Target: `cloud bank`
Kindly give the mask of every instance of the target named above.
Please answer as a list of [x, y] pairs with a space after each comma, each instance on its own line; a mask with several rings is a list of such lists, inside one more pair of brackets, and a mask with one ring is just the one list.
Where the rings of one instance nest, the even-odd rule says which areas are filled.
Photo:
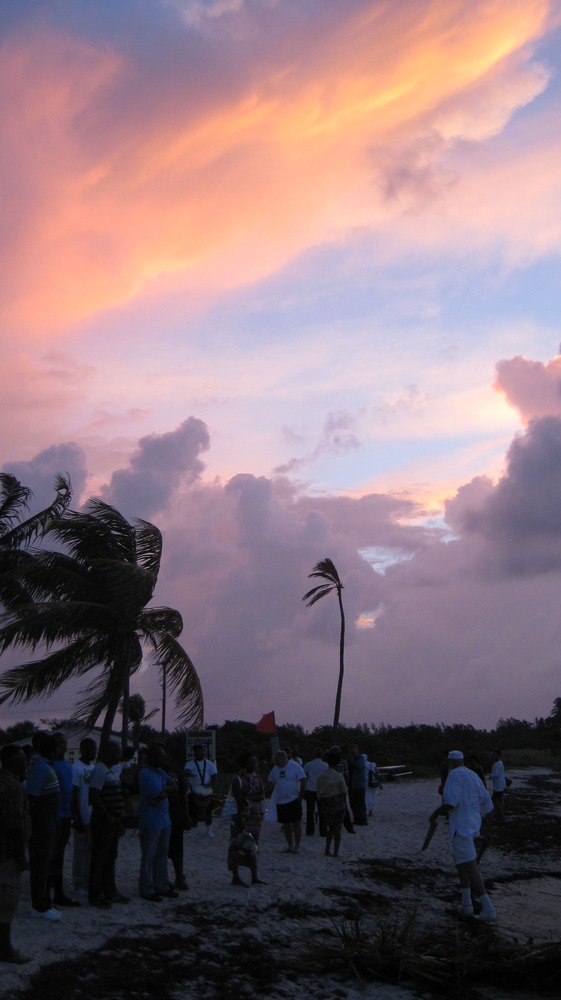
[[[390, 492], [357, 497], [309, 496], [283, 476], [268, 478], [241, 472], [226, 483], [206, 481], [200, 456], [209, 445], [208, 428], [192, 416], [174, 431], [141, 439], [127, 466], [115, 471], [103, 495], [130, 516], [146, 517], [155, 511], [166, 545], [156, 601], [179, 608], [185, 621], [183, 641], [201, 674], [209, 723], [231, 718], [258, 719], [263, 711], [274, 709], [280, 721], [299, 722], [310, 728], [330, 720], [337, 680], [339, 615], [335, 599], [328, 597], [308, 610], [302, 602], [314, 564], [327, 555], [334, 560], [344, 584], [347, 637], [342, 719], [346, 723], [467, 722], [490, 728], [502, 717], [526, 718], [546, 714], [557, 693], [560, 638], [561, 523], [558, 500], [561, 488], [561, 415], [534, 418], [509, 446], [503, 475], [495, 482], [480, 476], [462, 486], [446, 504], [443, 522], [435, 524], [417, 501]], [[84, 455], [72, 444], [50, 449], [29, 463], [10, 468], [28, 482], [47, 481], [59, 461], [80, 472]], [[135, 682], [152, 707], [159, 703], [158, 679], [148, 666]], [[374, 556], [384, 552], [385, 565]]]

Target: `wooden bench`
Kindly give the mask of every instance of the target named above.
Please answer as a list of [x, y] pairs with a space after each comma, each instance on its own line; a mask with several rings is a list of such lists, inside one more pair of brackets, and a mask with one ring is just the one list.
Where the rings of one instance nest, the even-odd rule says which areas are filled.
[[405, 770], [406, 765], [389, 765], [376, 768], [385, 781], [393, 781], [399, 778], [406, 777], [411, 777], [413, 773], [412, 770]]

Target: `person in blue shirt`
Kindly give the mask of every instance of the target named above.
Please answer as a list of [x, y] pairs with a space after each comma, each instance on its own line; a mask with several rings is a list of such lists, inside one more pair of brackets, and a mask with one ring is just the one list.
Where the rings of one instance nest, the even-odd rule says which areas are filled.
[[31, 823], [31, 834], [29, 842], [30, 887], [31, 893], [32, 915], [57, 923], [60, 919], [60, 911], [51, 905], [49, 887], [49, 873], [56, 842], [57, 828], [57, 816], [60, 797], [59, 782], [53, 767], [53, 763], [57, 747], [57, 741], [54, 735], [38, 731], [33, 738], [33, 745], [36, 752], [32, 758], [26, 783]]
[[57, 829], [50, 873], [50, 880], [52, 884], [54, 893], [54, 903], [56, 907], [75, 907], [81, 905], [78, 901], [65, 894], [63, 884], [64, 859], [66, 847], [69, 841], [72, 822], [73, 777], [72, 765], [65, 757], [67, 746], [67, 741], [64, 733], [57, 731], [54, 735], [57, 742], [53, 765], [59, 784], [59, 802], [57, 814]]
[[168, 876], [168, 852], [171, 827], [168, 799], [169, 792], [173, 787], [173, 780], [163, 769], [165, 758], [165, 748], [160, 744], [152, 744], [147, 750], [145, 766], [140, 770], [139, 781], [140, 800], [139, 804], [138, 827], [141, 844], [141, 860], [139, 876], [139, 893], [141, 897], [152, 902], [161, 902], [163, 897], [177, 898], [179, 893], [172, 889]]

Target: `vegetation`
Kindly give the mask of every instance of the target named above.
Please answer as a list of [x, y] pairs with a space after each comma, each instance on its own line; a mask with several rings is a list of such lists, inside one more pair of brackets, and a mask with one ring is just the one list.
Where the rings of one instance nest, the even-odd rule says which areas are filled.
[[39, 540], [44, 536], [54, 518], [61, 516], [70, 503], [72, 492], [69, 479], [61, 475], [56, 475], [54, 484], [55, 496], [51, 505], [35, 514], [29, 515], [29, 503], [32, 493], [30, 489], [22, 485], [16, 477], [8, 473], [0, 473], [0, 603], [7, 608], [14, 608], [30, 599], [23, 584], [22, 573], [31, 557], [28, 552], [30, 544]]
[[97, 499], [91, 499], [82, 512], [53, 509], [42, 525], [42, 535], [52, 537], [59, 547], [54, 550], [25, 548], [25, 558], [11, 566], [17, 599], [1, 596], [6, 611], [0, 617], [0, 653], [13, 646], [47, 651], [43, 657], [14, 666], [0, 677], [0, 702], [46, 698], [68, 680], [97, 671], [77, 707], [77, 714], [90, 726], [104, 713], [103, 739], [112, 731], [116, 712], [122, 702], [124, 741], [128, 730], [130, 679], [141, 666], [144, 647], [151, 651], [161, 671], [165, 667], [167, 684], [174, 692], [180, 720], [187, 725], [201, 725], [204, 713], [201, 686], [194, 666], [178, 640], [184, 624], [178, 611], [167, 607], [148, 607], [156, 587], [162, 551], [162, 535], [154, 525], [140, 519], [130, 523], [113, 507]]
[[309, 578], [319, 578], [324, 582], [309, 590], [301, 599], [306, 602], [306, 606], [310, 607], [331, 592], [335, 592], [337, 596], [340, 614], [339, 668], [339, 673], [334, 713], [333, 728], [333, 738], [335, 739], [339, 723], [344, 672], [345, 626], [345, 617], [342, 599], [342, 592], [343, 586], [335, 566], [331, 559], [327, 558], [316, 564]]

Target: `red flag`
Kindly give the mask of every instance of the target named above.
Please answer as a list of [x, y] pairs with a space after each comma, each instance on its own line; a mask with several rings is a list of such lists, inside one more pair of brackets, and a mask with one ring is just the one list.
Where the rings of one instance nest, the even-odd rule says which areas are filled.
[[257, 732], [268, 734], [274, 734], [276, 730], [275, 715], [274, 711], [264, 714], [261, 719], [256, 725]]

